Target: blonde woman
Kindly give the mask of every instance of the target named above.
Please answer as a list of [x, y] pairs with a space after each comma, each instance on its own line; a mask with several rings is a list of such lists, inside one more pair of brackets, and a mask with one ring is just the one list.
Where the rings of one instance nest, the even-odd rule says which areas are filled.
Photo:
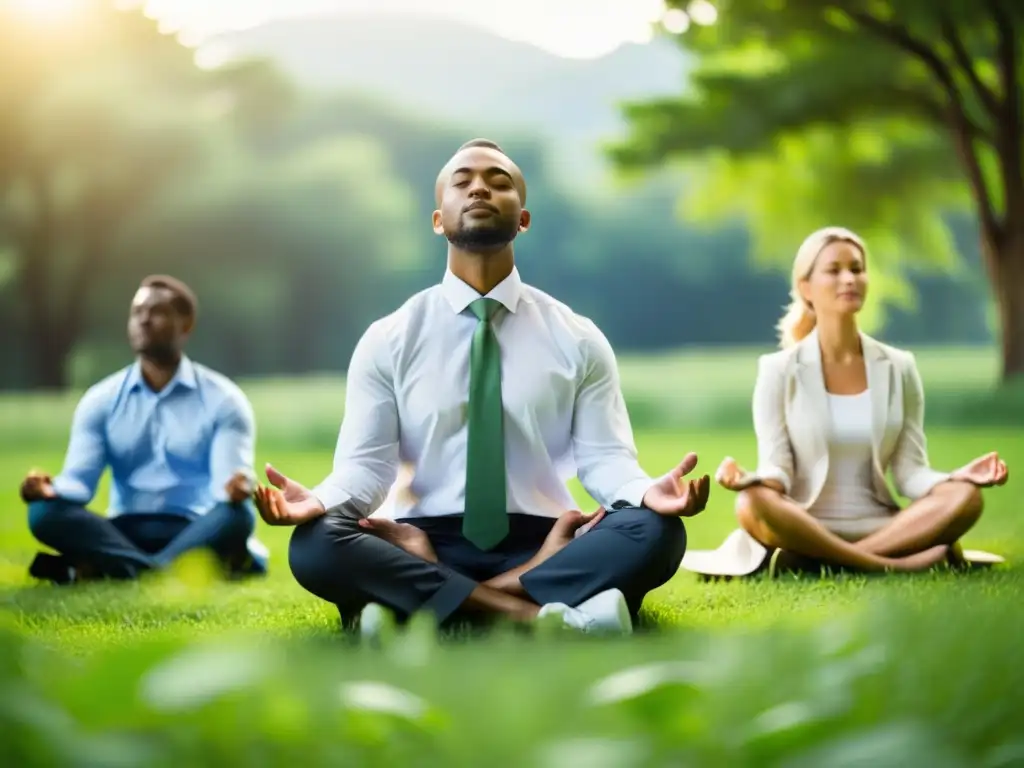
[[[831, 227], [810, 234], [798, 250], [792, 274], [791, 305], [779, 325], [782, 350], [760, 358], [752, 407], [758, 448], [758, 467], [749, 473], [726, 457], [715, 476], [722, 487], [739, 492], [736, 509], [741, 528], [718, 552], [693, 552], [682, 566], [709, 573], [759, 567], [771, 549], [800, 555], [820, 562], [867, 571], [926, 569], [953, 555], [952, 546], [977, 522], [983, 509], [980, 488], [1006, 483], [1007, 467], [995, 452], [980, 456], [954, 472], [944, 473], [930, 468], [923, 423], [924, 394], [913, 354], [880, 343], [858, 329], [857, 318], [868, 289], [867, 249], [859, 237], [847, 229]], [[897, 492], [913, 502], [903, 511], [889, 492], [884, 476], [891, 470]]]

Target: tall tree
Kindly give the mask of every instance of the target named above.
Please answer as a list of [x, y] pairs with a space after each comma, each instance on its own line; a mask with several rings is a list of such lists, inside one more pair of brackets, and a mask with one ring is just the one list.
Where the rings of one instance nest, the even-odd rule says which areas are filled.
[[212, 120], [220, 114], [212, 97], [223, 84], [210, 82], [194, 64], [191, 51], [158, 30], [156, 23], [136, 11], [117, 11], [109, 0], [82, 3], [67, 19], [54, 18], [45, 25], [19, 14], [16, 6], [0, 8], [0, 103], [4, 116], [0, 130], [0, 243], [8, 265], [0, 277], [0, 295], [21, 307], [19, 334], [23, 339], [33, 387], [58, 388], [67, 384], [69, 358], [85, 327], [88, 303], [109, 269], [115, 242], [124, 227], [186, 170], [195, 167]]
[[754, 233], [759, 258], [787, 262], [807, 230], [837, 222], [859, 230], [869, 238], [875, 271], [883, 276], [881, 298], [905, 297], [907, 266], [924, 263], [952, 268], [956, 263], [952, 235], [942, 214], [958, 206], [971, 206], [976, 215], [983, 261], [998, 308], [1004, 380], [1024, 373], [1024, 118], [1022, 114], [1024, 2], [1000, 0], [721, 0], [715, 24], [688, 24], [684, 12], [697, 4], [668, 0], [680, 46], [697, 56], [689, 90], [681, 96], [625, 105], [629, 136], [608, 149], [613, 160], [623, 170], [641, 171], [675, 159], [690, 160], [695, 172], [688, 190], [690, 212], [714, 218], [746, 214]]

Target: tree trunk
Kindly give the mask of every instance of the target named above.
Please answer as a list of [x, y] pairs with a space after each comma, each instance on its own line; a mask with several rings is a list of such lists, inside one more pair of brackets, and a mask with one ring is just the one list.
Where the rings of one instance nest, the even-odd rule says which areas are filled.
[[1017, 236], [1003, 243], [996, 259], [997, 264], [994, 291], [997, 302], [1002, 340], [1002, 380], [1005, 384], [1011, 379], [1024, 376], [1024, 231]]
[[74, 346], [72, 337], [67, 334], [52, 333], [48, 327], [30, 326], [28, 336], [32, 351], [33, 363], [30, 385], [33, 390], [62, 390], [68, 386], [70, 357]]
[[[110, 235], [118, 215], [124, 215], [127, 208], [96, 188], [80, 209], [78, 226], [69, 229], [67, 220], [58, 216], [53, 202], [49, 175], [40, 171], [33, 177], [37, 215], [31, 226], [24, 233], [20, 245], [23, 257], [20, 286], [27, 302], [25, 334], [30, 346], [31, 374], [29, 384], [32, 389], [63, 389], [69, 385], [70, 358], [85, 329], [87, 303], [102, 272], [109, 249]], [[68, 291], [57, 292], [53, 278], [61, 233], [80, 244], [76, 261], [61, 267], [72, 271]]]
[[63, 308], [53, 294], [52, 275], [56, 246], [56, 219], [49, 180], [41, 171], [30, 178], [38, 211], [34, 221], [23, 233], [19, 247], [22, 263], [18, 281], [25, 303], [25, 337], [29, 344], [30, 374], [29, 386], [33, 389], [62, 389], [67, 385], [68, 359], [79, 329], [62, 323]]
[[987, 232], [983, 238], [982, 247], [994, 297], [996, 302], [1001, 340], [1001, 380], [1004, 384], [1017, 377], [1024, 377], [1024, 220], [1019, 224], [1012, 220], [1000, 236]]

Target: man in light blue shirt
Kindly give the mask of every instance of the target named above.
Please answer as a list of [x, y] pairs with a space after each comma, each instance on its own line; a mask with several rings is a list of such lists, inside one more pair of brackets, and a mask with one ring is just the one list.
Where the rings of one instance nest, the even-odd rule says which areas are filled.
[[[254, 415], [244, 392], [226, 377], [190, 360], [182, 351], [195, 323], [197, 301], [187, 285], [169, 276], [150, 276], [143, 281], [131, 304], [128, 326], [129, 342], [137, 357], [135, 363], [109, 376], [88, 389], [76, 407], [64, 467], [56, 479], [35, 470], [23, 482], [20, 495], [29, 506], [29, 526], [35, 537], [60, 555], [39, 554], [29, 570], [32, 575], [62, 584], [92, 577], [128, 579], [166, 567], [187, 550], [209, 549], [231, 575], [266, 573], [268, 552], [252, 537], [256, 516], [251, 502], [255, 435]], [[105, 518], [85, 508], [93, 498], [102, 473], [109, 465], [112, 475], [109, 511]]]

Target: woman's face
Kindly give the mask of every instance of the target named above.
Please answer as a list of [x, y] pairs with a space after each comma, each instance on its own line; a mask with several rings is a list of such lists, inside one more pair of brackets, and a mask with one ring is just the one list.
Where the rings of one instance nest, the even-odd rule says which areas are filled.
[[864, 255], [855, 244], [845, 241], [837, 241], [829, 244], [819, 254], [810, 275], [801, 282], [800, 291], [804, 299], [809, 302], [817, 317], [854, 314], [860, 310], [865, 300], [868, 284]]

